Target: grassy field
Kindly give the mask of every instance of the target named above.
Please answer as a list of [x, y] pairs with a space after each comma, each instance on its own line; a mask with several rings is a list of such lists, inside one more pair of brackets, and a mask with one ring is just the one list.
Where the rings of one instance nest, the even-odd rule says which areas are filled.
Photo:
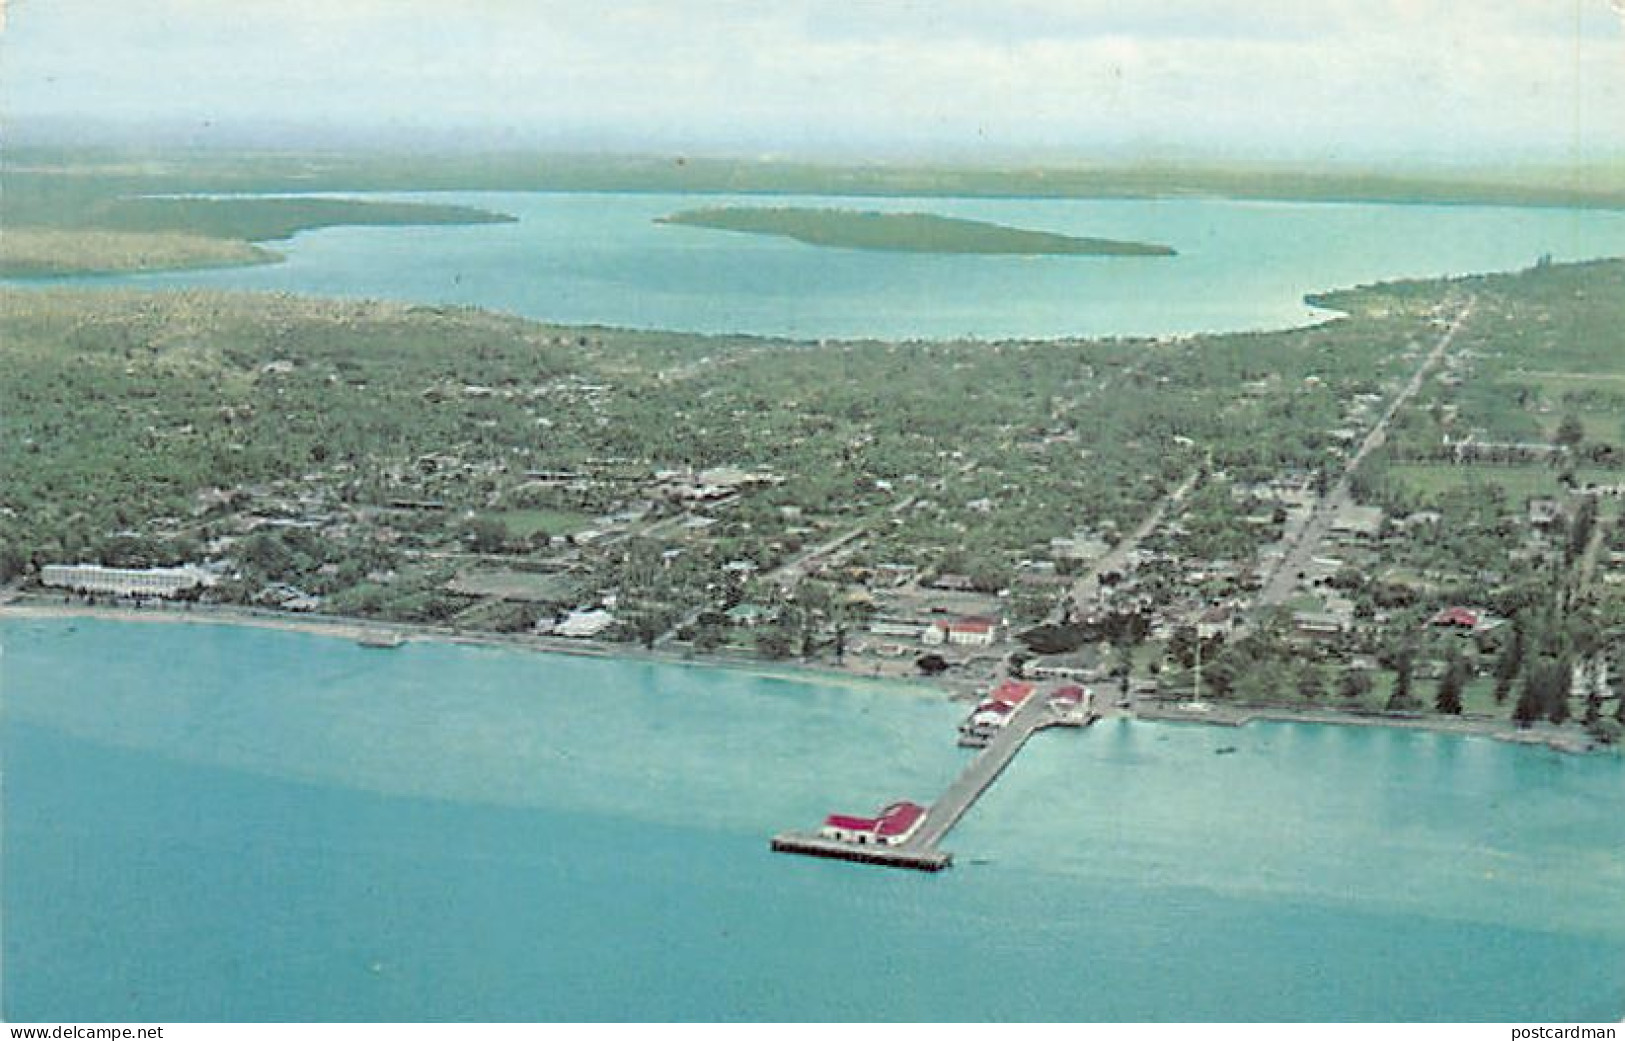
[[[1544, 464], [1510, 465], [1475, 465], [1394, 463], [1389, 465], [1388, 474], [1424, 498], [1432, 499], [1454, 490], [1499, 486], [1505, 490], [1509, 501], [1518, 502], [1531, 497], [1556, 496], [1567, 490], [1559, 481], [1560, 470]], [[1620, 477], [1615, 471], [1580, 468], [1575, 473], [1578, 483], [1616, 481]]]
[[483, 515], [502, 523], [513, 538], [528, 539], [539, 534], [554, 536], [572, 535], [589, 527], [594, 519], [590, 515], [567, 511], [540, 509], [512, 509], [487, 513]]
[[659, 220], [664, 223], [790, 238], [810, 245], [884, 251], [962, 254], [1071, 255], [1102, 256], [1171, 256], [1176, 252], [1168, 246], [1057, 234], [921, 213], [879, 213], [829, 209], [724, 207], [683, 211]]

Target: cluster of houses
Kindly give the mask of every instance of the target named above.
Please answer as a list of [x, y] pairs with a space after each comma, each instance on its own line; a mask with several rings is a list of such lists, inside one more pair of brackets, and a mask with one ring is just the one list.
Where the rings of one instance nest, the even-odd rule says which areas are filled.
[[786, 478], [772, 473], [746, 470], [735, 466], [722, 466], [697, 471], [689, 469], [657, 471], [654, 475], [655, 484], [653, 490], [656, 495], [674, 501], [689, 503], [714, 503], [731, 499], [747, 488], [782, 484]]

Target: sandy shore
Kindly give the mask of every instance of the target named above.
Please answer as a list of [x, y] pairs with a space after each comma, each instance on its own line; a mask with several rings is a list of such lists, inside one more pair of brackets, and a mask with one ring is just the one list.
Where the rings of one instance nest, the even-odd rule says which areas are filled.
[[509, 634], [462, 630], [445, 626], [377, 621], [318, 614], [297, 614], [252, 608], [211, 605], [143, 607], [137, 608], [52, 602], [55, 598], [28, 597], [0, 605], [0, 618], [80, 618], [158, 624], [232, 625], [303, 633], [350, 640], [394, 634], [406, 641], [422, 641], [523, 650], [531, 652], [737, 670], [764, 677], [799, 680], [873, 689], [879, 687], [918, 695], [968, 697], [980, 692], [986, 685], [961, 678], [931, 679], [870, 674], [825, 663], [794, 661], [771, 662], [743, 655], [717, 654], [698, 655], [685, 649], [678, 651], [648, 650], [634, 644], [522, 634]]
[[[685, 666], [727, 668], [760, 676], [962, 699], [972, 698], [987, 689], [985, 680], [949, 676], [934, 678], [878, 676], [826, 663], [767, 662], [741, 655], [647, 650], [636, 645], [525, 634], [473, 632], [446, 627], [393, 622], [377, 622], [327, 615], [299, 615], [242, 607], [207, 606], [130, 608], [55, 602], [34, 596], [0, 603], [0, 618], [85, 618], [159, 624], [226, 624], [305, 633], [351, 640], [390, 634], [415, 640]], [[1324, 709], [1208, 703], [1204, 710], [1189, 710], [1178, 705], [1138, 704], [1128, 711], [1111, 705], [1109, 696], [1102, 696], [1102, 715], [1148, 721], [1238, 727], [1257, 721], [1394, 728], [1490, 738], [1510, 743], [1541, 745], [1566, 753], [1609, 751], [1576, 726], [1561, 727], [1542, 722], [1523, 729], [1508, 719], [1480, 716], [1449, 717], [1436, 715], [1388, 716]]]

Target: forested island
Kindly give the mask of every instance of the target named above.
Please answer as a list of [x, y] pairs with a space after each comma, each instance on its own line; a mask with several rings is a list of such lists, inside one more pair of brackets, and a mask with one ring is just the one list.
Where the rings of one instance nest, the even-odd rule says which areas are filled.
[[1164, 245], [1067, 235], [1011, 227], [992, 223], [923, 213], [886, 213], [837, 209], [782, 207], [765, 208], [729, 206], [686, 210], [657, 220], [661, 223], [784, 237], [814, 246], [917, 253], [1112, 256], [1173, 256], [1176, 251]]

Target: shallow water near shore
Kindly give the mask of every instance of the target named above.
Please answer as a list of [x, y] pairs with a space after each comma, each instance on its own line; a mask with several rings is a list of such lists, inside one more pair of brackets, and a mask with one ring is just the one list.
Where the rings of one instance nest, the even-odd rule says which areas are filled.
[[[1625, 254], [1625, 211], [1560, 208], [1269, 202], [1187, 197], [1155, 199], [1024, 199], [507, 192], [368, 194], [365, 198], [467, 205], [514, 215], [516, 223], [457, 226], [336, 227], [302, 234], [275, 246], [287, 260], [268, 266], [54, 280], [70, 284], [265, 290], [478, 306], [553, 322], [712, 333], [801, 337], [977, 338], [1187, 334], [1288, 327], [1330, 317], [1304, 303], [1304, 294], [1401, 277], [1436, 277], [1525, 268], [1547, 253], [1561, 261]], [[682, 209], [727, 205], [805, 207], [929, 213], [1044, 232], [1163, 243], [1179, 251], [1172, 257], [1004, 256], [902, 253], [816, 247], [785, 239], [655, 222]]]
[[936, 877], [770, 854], [771, 833], [898, 797], [930, 800], [966, 759], [952, 739], [960, 708], [934, 695], [689, 667], [424, 643], [381, 652], [329, 637], [242, 627], [29, 619], [0, 621], [4, 761], [4, 1015], [11, 1020], [414, 1019], [1615, 1020], [1625, 1003], [1625, 761], [1408, 731], [1278, 723], [1229, 729], [1107, 721], [1090, 730], [1040, 733], [948, 840], [957, 866]]

